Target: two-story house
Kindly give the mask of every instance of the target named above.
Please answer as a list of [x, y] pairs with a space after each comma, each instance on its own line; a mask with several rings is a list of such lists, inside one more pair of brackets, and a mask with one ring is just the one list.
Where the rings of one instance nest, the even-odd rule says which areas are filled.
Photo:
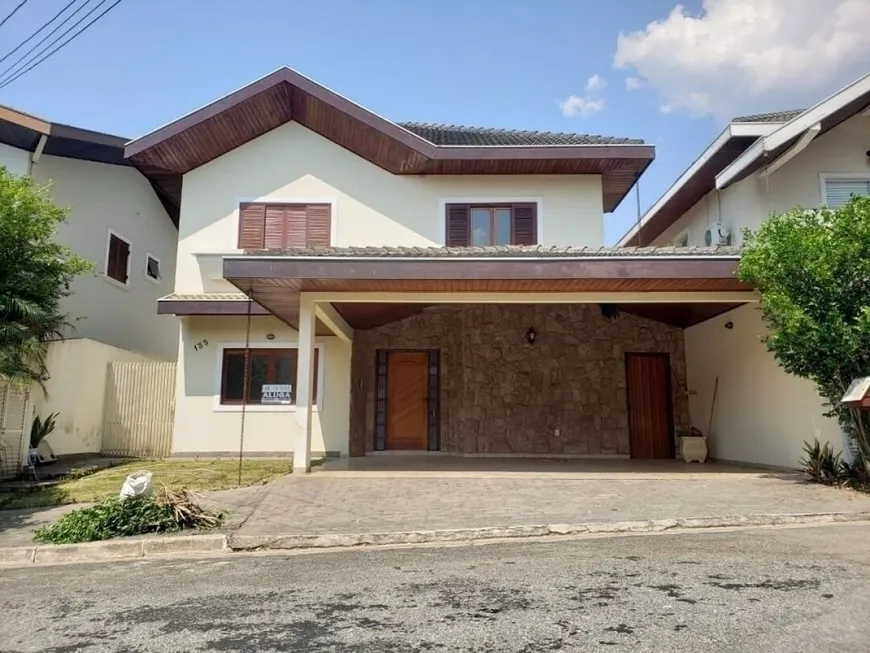
[[177, 318], [155, 313], [156, 301], [174, 287], [177, 240], [177, 214], [146, 178], [124, 158], [125, 138], [50, 122], [0, 105], [0, 165], [15, 175], [28, 175], [40, 183], [50, 182], [54, 201], [68, 210], [67, 221], [58, 228], [57, 239], [95, 264], [95, 273], [82, 275], [74, 280], [70, 295], [62, 300], [60, 308], [73, 326], [65, 332], [66, 340], [49, 344], [47, 361], [49, 376], [45, 393], [35, 387], [28, 402], [0, 382], [0, 445], [7, 443], [0, 453], [0, 476], [17, 473], [18, 463], [26, 457], [27, 425], [33, 414], [59, 413], [56, 429], [47, 440], [57, 455], [76, 454], [101, 451], [108, 364], [113, 361], [174, 360], [177, 354], [178, 331]]
[[50, 122], [0, 105], [0, 164], [13, 174], [32, 176], [37, 182], [50, 182], [54, 200], [69, 211], [67, 221], [58, 230], [57, 239], [96, 264], [96, 274], [81, 276], [74, 281], [71, 295], [62, 301], [61, 310], [72, 318], [75, 328], [67, 336], [88, 339], [162, 359], [173, 360], [177, 353], [177, 327], [173, 318], [155, 313], [155, 302], [174, 286], [175, 253], [177, 244], [177, 214], [171, 215], [150, 182], [124, 158], [125, 138]]
[[[756, 229], [768, 215], [798, 207], [840, 206], [854, 194], [870, 194], [870, 74], [806, 110], [756, 115], [734, 119], [619, 242], [619, 246], [687, 246], [722, 243], [740, 246], [744, 229]], [[685, 330], [687, 380], [693, 391], [689, 402], [693, 421], [712, 424], [714, 454], [719, 458], [791, 465], [800, 455], [801, 442], [817, 437], [839, 446], [844, 442], [837, 423], [821, 416], [826, 411], [812, 384], [784, 373], [760, 341], [765, 329], [758, 312], [745, 305]]]
[[315, 455], [369, 455], [392, 450], [436, 451], [470, 455], [673, 457], [675, 432], [690, 429], [683, 328], [756, 298], [733, 275], [738, 254], [729, 248], [603, 249], [603, 216], [618, 205], [653, 158], [654, 147], [632, 139], [391, 122], [285, 67], [127, 145], [126, 155], [180, 210], [175, 291], [159, 301], [159, 312], [181, 316], [173, 451], [188, 455], [236, 452], [293, 454], [295, 468], [305, 471]]

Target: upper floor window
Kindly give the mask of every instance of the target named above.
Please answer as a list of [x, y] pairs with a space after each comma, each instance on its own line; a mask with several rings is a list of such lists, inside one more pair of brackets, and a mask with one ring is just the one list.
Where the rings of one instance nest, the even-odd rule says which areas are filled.
[[110, 231], [109, 235], [105, 273], [107, 277], [126, 285], [128, 284], [129, 278], [129, 267], [131, 243], [120, 235]]
[[330, 245], [331, 214], [331, 204], [247, 203], [240, 205], [239, 216], [239, 238], [238, 245], [240, 249], [281, 249], [295, 247], [326, 247]]
[[853, 195], [864, 196], [870, 196], [870, 177], [865, 178], [854, 178], [848, 179], [824, 178], [824, 184], [825, 204], [831, 208], [835, 208], [845, 205]]
[[160, 260], [155, 256], [149, 253], [146, 256], [145, 277], [152, 281], [157, 282], [161, 281], [161, 273]]
[[452, 247], [506, 245], [537, 245], [537, 203], [517, 203], [515, 204], [446, 204], [446, 245]]

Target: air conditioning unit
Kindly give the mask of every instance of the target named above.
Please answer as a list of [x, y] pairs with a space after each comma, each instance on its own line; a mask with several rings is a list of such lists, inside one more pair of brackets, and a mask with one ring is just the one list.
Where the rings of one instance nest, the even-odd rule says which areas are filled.
[[705, 232], [705, 243], [707, 246], [726, 245], [730, 245], [731, 241], [731, 232], [720, 222], [716, 222], [709, 227]]

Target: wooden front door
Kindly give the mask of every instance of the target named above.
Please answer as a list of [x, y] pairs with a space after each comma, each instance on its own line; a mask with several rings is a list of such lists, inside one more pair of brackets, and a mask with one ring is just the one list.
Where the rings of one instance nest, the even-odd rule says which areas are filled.
[[394, 351], [387, 354], [386, 449], [426, 450], [428, 429], [428, 367], [429, 353], [425, 351]]
[[626, 353], [627, 404], [630, 439], [630, 458], [652, 459], [673, 457], [672, 414], [672, 404], [669, 355], [654, 353]]

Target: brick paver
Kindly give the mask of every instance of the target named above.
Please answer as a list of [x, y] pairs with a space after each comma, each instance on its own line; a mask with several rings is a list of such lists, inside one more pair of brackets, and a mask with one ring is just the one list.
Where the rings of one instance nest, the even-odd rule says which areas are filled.
[[795, 475], [764, 473], [725, 473], [669, 478], [616, 478], [574, 479], [538, 477], [507, 478], [479, 476], [470, 478], [418, 476], [388, 477], [334, 474], [286, 477], [277, 481], [237, 533], [241, 535], [261, 535], [409, 531], [504, 526], [657, 519], [661, 518], [870, 511], [870, 496], [839, 489], [805, 484]]

